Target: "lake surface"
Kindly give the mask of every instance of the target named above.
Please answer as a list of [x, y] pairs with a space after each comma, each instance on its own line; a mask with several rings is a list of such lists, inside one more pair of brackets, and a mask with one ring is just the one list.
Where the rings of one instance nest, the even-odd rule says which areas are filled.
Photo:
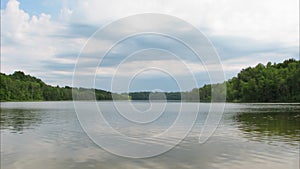
[[[218, 127], [212, 136], [204, 144], [199, 144], [198, 139], [209, 108], [209, 103], [185, 103], [191, 106], [198, 105], [202, 108], [190, 133], [176, 147], [162, 154], [149, 158], [136, 159], [117, 156], [101, 148], [91, 140], [81, 127], [74, 109], [73, 102], [12, 102], [8, 103], [1, 103], [1, 169], [8, 169], [88, 169], [92, 168], [99, 169], [146, 169], [150, 168], [163, 169], [246, 169], [250, 168], [261, 169], [299, 169], [300, 115], [300, 104], [226, 104], [225, 111]], [[97, 102], [102, 107], [107, 119], [116, 130], [126, 135], [139, 138], [150, 136], [166, 130], [176, 118], [179, 103], [167, 103], [167, 113], [163, 115], [155, 122], [141, 127], [137, 124], [132, 125], [116, 115], [117, 111], [114, 107], [112, 102]], [[146, 110], [148, 105], [144, 102], [134, 102], [133, 105], [142, 110]], [[162, 146], [166, 145], [175, 138], [166, 138], [166, 140], [149, 140], [159, 142]], [[103, 138], [111, 134], [104, 127], [99, 131]], [[91, 102], [82, 102], [82, 107], [90, 107]], [[181, 123], [182, 127], [189, 124]]]

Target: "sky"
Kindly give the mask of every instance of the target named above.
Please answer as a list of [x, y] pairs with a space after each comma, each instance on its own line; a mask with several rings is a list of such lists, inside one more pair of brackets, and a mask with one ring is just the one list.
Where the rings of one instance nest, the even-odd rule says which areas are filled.
[[[74, 69], [78, 57], [93, 34], [98, 30], [122, 18], [143, 13], [156, 13], [169, 15], [180, 19], [192, 25], [202, 32], [215, 49], [220, 59], [225, 75], [225, 79], [229, 79], [236, 75], [241, 69], [261, 63], [274, 62], [280, 62], [290, 58], [299, 59], [299, 0], [254, 0], [250, 1], [242, 0], [189, 0], [185, 1], [177, 0], [170, 1], [166, 0], [127, 0], [122, 1], [110, 0], [1, 0], [1, 73], [11, 74], [18, 69], [39, 78], [51, 85], [93, 87], [112, 91], [112, 83], [123, 83], [123, 81], [113, 82], [114, 72], [118, 72], [119, 79], [131, 79], [131, 84], [127, 85], [129, 91], [158, 90], [170, 91], [189, 90], [194, 87], [212, 83], [202, 63], [193, 59], [192, 55], [181, 46], [170, 39], [154, 35], [139, 36], [130, 38], [114, 48], [104, 59], [102, 65], [96, 65], [92, 63], [98, 63], [100, 58], [96, 56], [90, 57], [82, 56], [80, 60], [85, 63], [85, 71], [79, 72], [82, 83], [72, 83]], [[168, 25], [155, 25], [161, 29], [181, 30], [185, 39], [196, 40], [189, 31], [184, 29], [176, 23], [168, 23]], [[189, 70], [198, 83], [179, 86], [176, 82], [188, 82], [187, 76]], [[106, 34], [106, 40], [112, 38], [121, 32], [118, 28], [119, 33], [112, 31]], [[95, 77], [95, 87], [85, 82], [86, 78]], [[164, 68], [169, 71], [167, 73], [158, 69], [146, 69], [151, 67]], [[172, 51], [181, 56], [179, 60], [174, 56], [168, 51]], [[141, 49], [153, 48], [161, 50], [145, 51]], [[98, 45], [104, 47], [107, 43], [103, 40]], [[121, 29], [129, 30], [131, 25], [126, 25]], [[217, 65], [205, 65], [213, 70]], [[127, 61], [122, 62], [124, 58], [132, 55]], [[183, 62], [190, 68], [184, 69]], [[139, 24], [144, 21], [138, 21], [132, 25]], [[149, 27], [154, 26], [149, 23]]]

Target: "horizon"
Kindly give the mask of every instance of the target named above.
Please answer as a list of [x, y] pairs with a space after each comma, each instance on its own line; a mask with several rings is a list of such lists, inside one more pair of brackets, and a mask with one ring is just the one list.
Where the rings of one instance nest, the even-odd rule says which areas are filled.
[[300, 81], [299, 0], [248, 0], [124, 0], [1, 0], [0, 96], [1, 168], [39, 169], [44, 168], [71, 169], [79, 168], [108, 169], [120, 168], [129, 169], [177, 169], [222, 168], [226, 169], [239, 168], [271, 169], [299, 168]]
[[[51, 85], [52, 86], [54, 87], [57, 86], [61, 88], [66, 88], [68, 87], [78, 89], [82, 88], [85, 89], [100, 90], [112, 93], [118, 94], [122, 94], [139, 93], [176, 93], [189, 92], [196, 88], [194, 88], [190, 90], [184, 90], [171, 91], [153, 90], [146, 90], [128, 91], [120, 91], [114, 92], [112, 91], [99, 88], [88, 88], [80, 86], [59, 85]], [[32, 77], [38, 78], [39, 79], [45, 83], [47, 84], [45, 85], [49, 85], [51, 84], [48, 84], [42, 79], [33, 75], [29, 74], [28, 74], [25, 72], [20, 70], [16, 70], [13, 72], [8, 74], [1, 72], [0, 73], [2, 73], [6, 75], [11, 75], [15, 73], [16, 72], [21, 72], [25, 74], [23, 75], [28, 75]], [[281, 63], [288, 60], [293, 59], [296, 61], [300, 61], [300, 59], [299, 59], [290, 58], [278, 63], [274, 62], [269, 62], [273, 65]], [[198, 86], [197, 89], [203, 88], [206, 85], [213, 85], [210, 83], [206, 83], [208, 84], [203, 84], [202, 86]], [[253, 68], [258, 65], [257, 63], [257, 65], [253, 66], [249, 66], [241, 69], [239, 73], [243, 70], [247, 68]], [[226, 82], [229, 80], [235, 77], [237, 77], [237, 73], [236, 75], [230, 78], [223, 82], [219, 82], [222, 83]], [[267, 66], [267, 64], [260, 63], [258, 64], [264, 64], [262, 65]]]

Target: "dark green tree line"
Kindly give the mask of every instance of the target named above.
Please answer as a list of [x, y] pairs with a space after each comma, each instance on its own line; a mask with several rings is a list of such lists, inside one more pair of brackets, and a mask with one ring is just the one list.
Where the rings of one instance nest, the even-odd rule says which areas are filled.
[[[300, 61], [293, 59], [289, 59], [282, 63], [274, 64], [270, 62], [266, 65], [260, 64], [254, 67], [249, 67], [240, 71], [237, 76], [227, 81], [220, 84], [208, 84], [200, 88], [196, 88], [188, 92], [163, 92], [167, 100], [180, 100], [195, 101], [210, 102], [213, 98], [215, 102], [223, 99], [210, 96], [213, 90], [221, 96], [226, 95], [226, 100], [230, 102], [300, 102]], [[31, 76], [27, 75], [20, 71], [16, 71], [11, 75], [0, 74], [1, 81], [0, 84], [0, 101], [30, 101], [43, 100], [47, 101], [56, 100], [70, 100], [74, 99], [83, 100], [91, 100], [95, 99], [100, 100], [112, 100], [112, 94], [104, 90], [66, 87], [52, 86], [46, 84], [41, 80]], [[136, 92], [120, 94], [114, 94], [114, 99], [150, 100], [149, 99], [150, 94], [157, 94], [152, 92], [147, 91], [145, 92]], [[225, 82], [227, 90], [222, 87]]]
[[248, 102], [300, 102], [300, 62], [293, 59], [290, 59], [278, 64], [275, 63], [273, 64], [269, 62], [267, 65], [259, 64], [257, 66], [244, 69], [235, 77], [226, 82], [227, 88], [227, 101]]
[[[67, 87], [51, 86], [46, 84], [41, 80], [37, 78], [27, 75], [20, 71], [17, 71], [10, 75], [6, 75], [2, 73], [0, 75], [0, 100], [3, 101], [50, 101], [69, 100], [73, 100], [72, 94], [72, 90], [73, 90], [75, 98], [81, 100], [91, 100], [95, 98], [98, 100], [111, 100], [111, 93], [102, 90], [94, 89], [77, 88], [73, 88], [66, 86]], [[91, 93], [87, 96], [87, 93]]]

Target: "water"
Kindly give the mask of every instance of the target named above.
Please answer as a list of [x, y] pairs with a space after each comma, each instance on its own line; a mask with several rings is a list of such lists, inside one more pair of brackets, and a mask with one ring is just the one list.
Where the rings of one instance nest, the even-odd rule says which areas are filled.
[[[125, 169], [145, 169], [149, 168], [166, 169], [215, 169], [236, 169], [244, 168], [267, 169], [299, 169], [300, 113], [300, 104], [226, 104], [224, 115], [215, 133], [205, 144], [198, 144], [198, 137], [205, 120], [205, 112], [209, 104], [201, 103], [201, 111], [192, 130], [182, 142], [168, 152], [151, 158], [139, 159], [126, 158], [114, 155], [100, 148], [85, 134], [78, 121], [72, 102], [20, 102], [16, 103], [1, 103], [1, 169], [38, 169], [42, 168], [49, 169], [53, 168], [58, 169], [83, 169], [87, 168], [108, 169], [120, 168]], [[141, 127], [137, 124], [131, 125], [123, 119], [119, 118], [111, 102], [98, 102], [104, 109], [106, 117], [113, 127], [122, 133], [132, 137], [140, 138], [154, 135], [166, 129], [176, 118], [179, 103], [167, 103], [168, 111], [155, 122]], [[135, 102], [134, 105], [142, 110], [146, 110], [148, 106], [146, 102]], [[99, 131], [103, 136], [110, 135], [104, 127]], [[82, 107], [89, 107], [90, 102], [82, 102]], [[151, 140], [165, 144], [164, 140]], [[167, 138], [166, 140], [170, 141], [177, 138]], [[193, 105], [199, 103], [186, 103]]]

